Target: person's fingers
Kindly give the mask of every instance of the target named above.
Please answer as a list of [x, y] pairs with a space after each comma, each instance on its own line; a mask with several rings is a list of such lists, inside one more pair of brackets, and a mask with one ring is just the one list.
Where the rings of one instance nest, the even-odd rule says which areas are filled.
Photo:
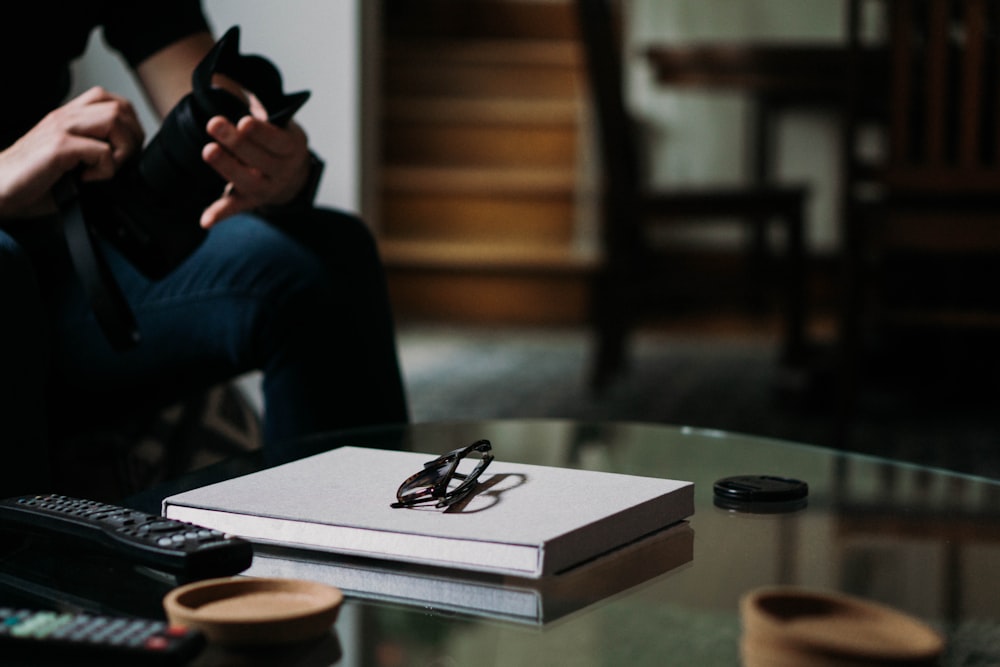
[[119, 165], [140, 149], [144, 140], [144, 133], [134, 107], [124, 98], [106, 92], [99, 88], [92, 88], [66, 105], [64, 112], [66, 132], [105, 141], [110, 145], [112, 158], [115, 164]]

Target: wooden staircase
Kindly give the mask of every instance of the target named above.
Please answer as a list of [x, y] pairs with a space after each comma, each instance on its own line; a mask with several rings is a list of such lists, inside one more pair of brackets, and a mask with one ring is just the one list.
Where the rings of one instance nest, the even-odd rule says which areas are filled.
[[580, 131], [583, 76], [573, 11], [569, 2], [533, 0], [414, 0], [384, 4], [378, 212], [376, 226], [398, 318], [462, 322], [555, 324], [581, 322], [585, 314], [587, 279], [595, 260], [579, 233]]

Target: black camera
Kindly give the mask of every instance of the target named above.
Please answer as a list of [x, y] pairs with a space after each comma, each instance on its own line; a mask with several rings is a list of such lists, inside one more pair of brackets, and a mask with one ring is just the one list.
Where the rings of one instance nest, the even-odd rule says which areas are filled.
[[245, 101], [227, 90], [213, 85], [213, 75], [224, 75], [257, 97], [268, 112], [268, 121], [283, 127], [309, 97], [308, 91], [285, 95], [279, 72], [269, 60], [257, 55], [239, 54], [239, 27], [233, 27], [219, 40], [192, 73], [192, 91], [171, 110], [158, 132], [141, 153], [124, 165], [112, 180], [82, 183], [67, 177], [57, 186], [56, 197], [64, 218], [64, 229], [71, 256], [102, 328], [114, 346], [122, 349], [139, 341], [133, 315], [106, 267], [94, 237], [106, 239], [143, 274], [154, 280], [164, 277], [195, 250], [207, 234], [198, 224], [203, 210], [222, 195], [226, 181], [201, 158], [203, 146], [212, 141], [205, 129], [209, 119], [220, 114], [235, 123], [251, 112]]

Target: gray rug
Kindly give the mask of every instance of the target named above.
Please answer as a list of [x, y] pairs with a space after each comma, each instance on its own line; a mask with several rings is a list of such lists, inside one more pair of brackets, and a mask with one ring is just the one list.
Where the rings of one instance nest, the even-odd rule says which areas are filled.
[[[400, 327], [400, 350], [414, 421], [502, 418], [564, 418], [653, 422], [704, 427], [822, 445], [833, 444], [835, 417], [821, 385], [807, 400], [786, 400], [775, 389], [781, 383], [774, 342], [761, 337], [673, 335], [660, 332], [639, 333], [634, 342], [630, 371], [600, 397], [592, 394], [585, 384], [591, 339], [583, 330], [457, 328], [409, 326]], [[1000, 423], [995, 414], [995, 396], [976, 392], [974, 401], [950, 384], [958, 382], [953, 368], [942, 375], [940, 369], [913, 377], [897, 372], [892, 383], [874, 384], [866, 394], [848, 446], [853, 450], [976, 474], [1000, 478]]]

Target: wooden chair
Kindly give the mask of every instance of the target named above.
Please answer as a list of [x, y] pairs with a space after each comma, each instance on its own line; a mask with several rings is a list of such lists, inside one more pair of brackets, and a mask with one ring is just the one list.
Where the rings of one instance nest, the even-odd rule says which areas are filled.
[[[803, 228], [806, 188], [752, 184], [745, 187], [713, 187], [653, 191], [643, 183], [635, 123], [626, 106], [623, 88], [623, 63], [615, 0], [575, 0], [590, 92], [594, 109], [602, 179], [601, 240], [604, 259], [594, 278], [591, 294], [591, 323], [597, 337], [590, 382], [595, 389], [603, 389], [625, 364], [628, 334], [642, 320], [656, 314], [666, 314], [680, 307], [678, 297], [703, 283], [706, 277], [685, 266], [677, 244], [657, 243], [651, 232], [666, 225], [695, 224], [746, 224], [762, 226], [777, 222], [784, 226], [786, 250], [781, 277], [786, 300], [783, 360], [790, 363], [802, 358], [804, 343], [804, 255]], [[730, 293], [740, 288], [729, 284]]]
[[[863, 384], [860, 371], [873, 350], [900, 349], [901, 334], [934, 344], [911, 362], [921, 365], [948, 352], [942, 343], [957, 332], [1000, 330], [1000, 300], [995, 295], [1000, 273], [994, 268], [1000, 256], [1000, 38], [1000, 6], [989, 0], [876, 0], [873, 8], [860, 0], [851, 0], [849, 28], [852, 52], [864, 47], [862, 35], [871, 35], [865, 20], [878, 17], [887, 30], [884, 39], [888, 54], [888, 78], [884, 98], [875, 102], [859, 95], [847, 108], [844, 247], [846, 284], [841, 319], [841, 440], [847, 440]], [[869, 73], [858, 65], [854, 76], [859, 90]], [[883, 150], [872, 152], [874, 136], [881, 136]]]

